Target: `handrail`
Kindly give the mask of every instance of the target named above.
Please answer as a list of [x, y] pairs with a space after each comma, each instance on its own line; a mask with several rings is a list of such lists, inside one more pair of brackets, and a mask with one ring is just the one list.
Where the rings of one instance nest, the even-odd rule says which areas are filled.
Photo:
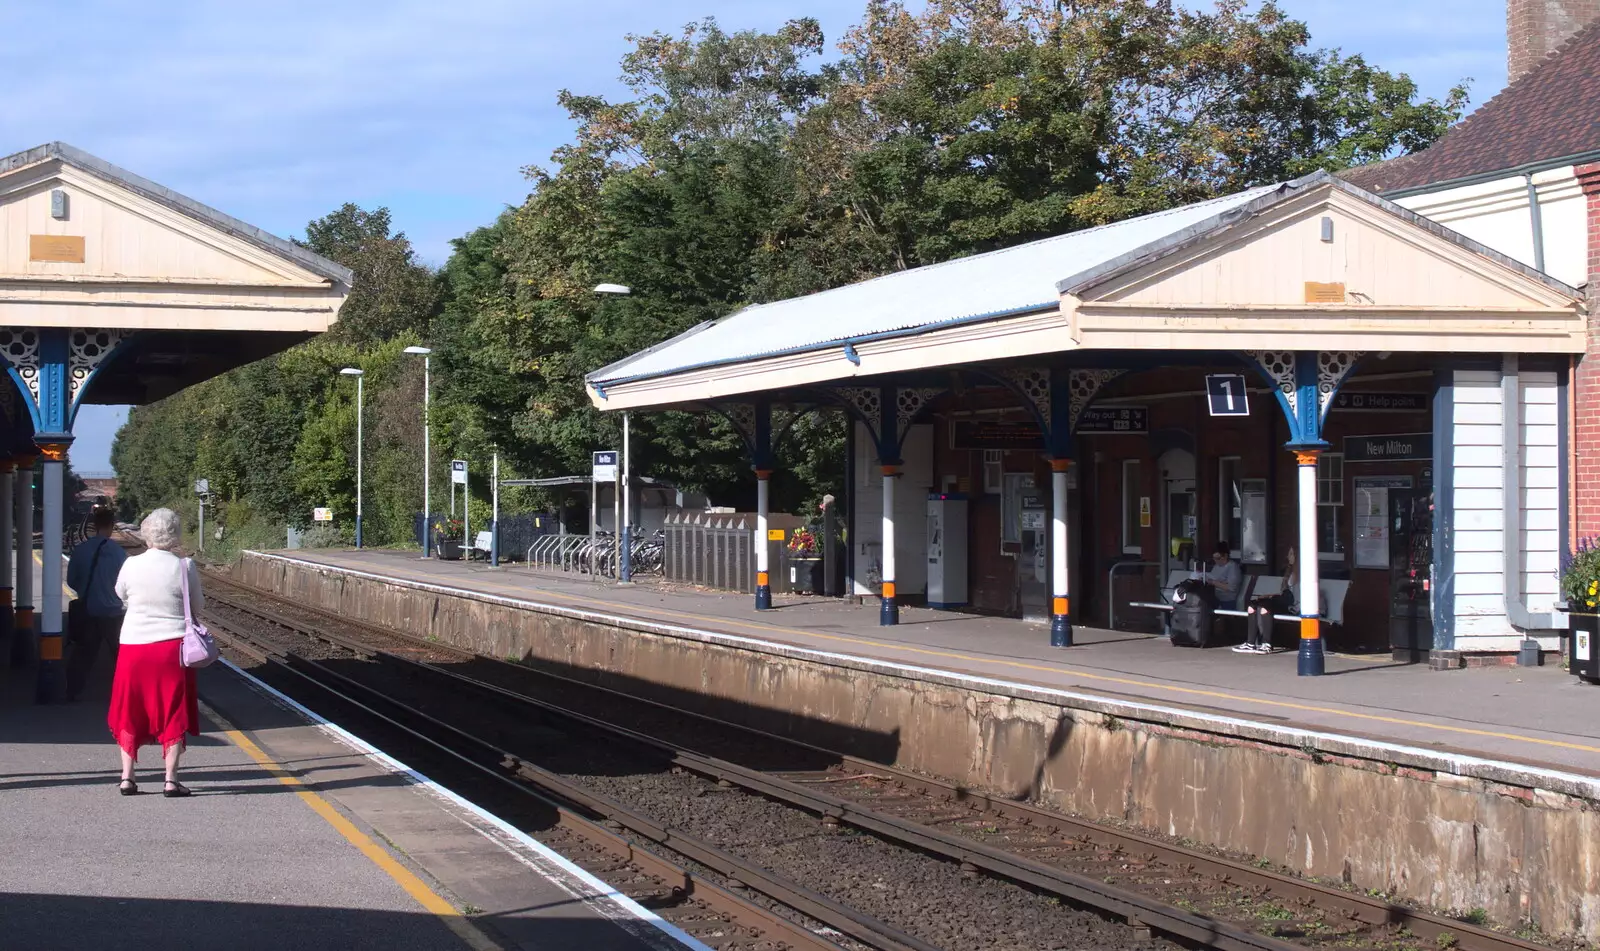
[[1132, 567], [1160, 567], [1160, 562], [1139, 561], [1135, 562], [1120, 562], [1113, 564], [1108, 572], [1107, 598], [1108, 612], [1108, 629], [1115, 630], [1115, 608], [1116, 600], [1114, 588], [1114, 576], [1119, 568]]

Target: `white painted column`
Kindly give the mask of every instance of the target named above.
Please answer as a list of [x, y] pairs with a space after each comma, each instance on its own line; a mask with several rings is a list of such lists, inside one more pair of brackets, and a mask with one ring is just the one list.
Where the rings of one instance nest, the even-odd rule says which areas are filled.
[[880, 612], [880, 625], [889, 626], [898, 624], [898, 604], [896, 598], [895, 575], [895, 535], [894, 512], [895, 483], [900, 474], [899, 465], [882, 465], [883, 480], [882, 495], [882, 582]]
[[[8, 460], [0, 461], [0, 641], [9, 649], [10, 636], [14, 625], [13, 609], [14, 527], [14, 463]], [[0, 664], [4, 664], [8, 658], [0, 655]]]
[[1299, 583], [1298, 595], [1301, 620], [1301, 636], [1297, 672], [1302, 676], [1321, 676], [1324, 671], [1325, 658], [1321, 634], [1320, 615], [1321, 601], [1317, 528], [1317, 462], [1319, 450], [1296, 450], [1298, 482], [1299, 546], [1297, 556]]
[[32, 659], [35, 633], [33, 586], [33, 468], [37, 457], [23, 456], [18, 461], [14, 484], [15, 522], [15, 627], [12, 659], [14, 664], [19, 658], [19, 650], [23, 651], [21, 658]]
[[755, 546], [756, 589], [755, 598], [757, 611], [771, 609], [771, 600], [768, 532], [769, 528], [769, 494], [771, 470], [759, 468], [756, 472], [757, 480], [757, 512]]
[[1072, 646], [1069, 600], [1069, 556], [1067, 523], [1068, 511], [1067, 500], [1069, 459], [1051, 459], [1052, 473], [1051, 589], [1052, 597], [1051, 622], [1051, 645], [1057, 647]]

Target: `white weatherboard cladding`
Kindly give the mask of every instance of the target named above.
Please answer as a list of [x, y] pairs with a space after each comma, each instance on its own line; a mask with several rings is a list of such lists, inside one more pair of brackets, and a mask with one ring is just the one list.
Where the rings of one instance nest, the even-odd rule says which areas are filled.
[[[897, 595], [925, 594], [927, 581], [927, 496], [933, 484], [933, 427], [929, 425], [911, 426], [901, 451], [903, 463], [895, 493], [895, 555]], [[855, 562], [854, 595], [876, 596], [881, 575], [882, 529], [882, 474], [876, 448], [864, 425], [858, 422], [853, 427], [856, 446], [856, 471], [853, 475], [855, 511], [852, 544]]]
[[[1452, 467], [1441, 476], [1451, 479], [1453, 506], [1453, 564], [1445, 569], [1453, 573], [1455, 648], [1465, 651], [1511, 651], [1519, 649], [1524, 635], [1510, 623], [1506, 613], [1505, 553], [1507, 544], [1516, 544], [1518, 570], [1512, 591], [1534, 614], [1550, 611], [1556, 597], [1561, 541], [1559, 521], [1559, 447], [1558, 378], [1554, 372], [1525, 371], [1520, 374], [1519, 501], [1522, 525], [1518, 540], [1505, 538], [1504, 427], [1502, 372], [1497, 370], [1460, 370], [1453, 372]], [[1555, 637], [1540, 637], [1547, 650], [1556, 648]]]
[[1229, 196], [1004, 249], [904, 271], [807, 296], [752, 306], [611, 369], [600, 382], [666, 373], [704, 364], [745, 359], [983, 315], [1009, 313], [1033, 308], [1053, 310], [1059, 307], [1057, 281], [1104, 263], [1260, 197], [1280, 186], [1265, 186]]
[[1455, 628], [1457, 647], [1463, 650], [1500, 649], [1483, 647], [1484, 639], [1510, 639], [1520, 642], [1507, 621], [1504, 604], [1504, 477], [1501, 444], [1504, 419], [1500, 371], [1488, 370], [1459, 370], [1454, 372], [1451, 472], [1443, 475], [1451, 479], [1455, 527], [1453, 576]]
[[1520, 380], [1521, 450], [1521, 533], [1520, 544], [1522, 576], [1520, 580], [1525, 602], [1531, 613], [1550, 612], [1557, 597], [1561, 547], [1560, 516], [1558, 379], [1556, 373], [1523, 371]]
[[[1532, 267], [1535, 263], [1532, 222], [1525, 179], [1520, 175], [1438, 191], [1395, 198], [1395, 203]], [[1534, 177], [1541, 220], [1546, 274], [1577, 287], [1587, 281], [1587, 205], [1571, 165], [1536, 173]]]

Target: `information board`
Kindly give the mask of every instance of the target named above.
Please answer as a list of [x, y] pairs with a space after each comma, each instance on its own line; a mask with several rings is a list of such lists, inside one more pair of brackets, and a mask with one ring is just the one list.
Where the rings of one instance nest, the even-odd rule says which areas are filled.
[[1144, 434], [1148, 432], [1148, 409], [1144, 407], [1088, 407], [1083, 411], [1078, 420], [1075, 432], [1081, 435], [1090, 434]]
[[1244, 374], [1210, 374], [1205, 377], [1209, 412], [1211, 416], [1249, 416], [1249, 411]]
[[463, 485], [467, 484], [467, 462], [464, 460], [452, 460], [451, 465], [451, 480], [453, 484], [459, 484]]
[[618, 453], [614, 451], [595, 451], [592, 455], [592, 482], [617, 482], [618, 466]]

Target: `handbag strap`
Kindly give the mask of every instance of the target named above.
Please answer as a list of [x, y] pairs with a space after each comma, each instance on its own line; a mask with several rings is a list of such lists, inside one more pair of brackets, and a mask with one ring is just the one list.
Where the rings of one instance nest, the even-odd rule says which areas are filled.
[[181, 562], [180, 568], [183, 605], [186, 625], [193, 623], [189, 594], [188, 576], [191, 563], [191, 559], [183, 558]]

